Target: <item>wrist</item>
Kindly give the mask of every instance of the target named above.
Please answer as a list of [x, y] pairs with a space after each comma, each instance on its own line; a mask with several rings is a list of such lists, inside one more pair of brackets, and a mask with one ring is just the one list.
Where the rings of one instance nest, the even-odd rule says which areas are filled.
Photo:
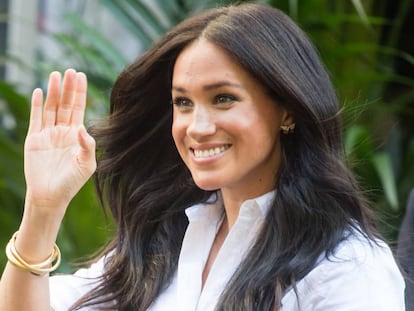
[[22, 223], [19, 229], [19, 233], [15, 239], [14, 244], [17, 251], [28, 263], [34, 263], [42, 261], [49, 257], [54, 247], [57, 235], [57, 230], [51, 230], [49, 231], [42, 229], [35, 228], [34, 226], [28, 227]]
[[28, 192], [26, 194], [23, 217], [29, 218], [31, 221], [43, 223], [46, 222], [53, 224], [56, 223], [60, 226], [60, 223], [63, 218], [70, 201], [41, 199], [36, 198]]
[[59, 267], [61, 260], [61, 256], [60, 251], [57, 245], [55, 244], [51, 253], [48, 258], [40, 262], [36, 263], [31, 263], [21, 256], [16, 247], [16, 239], [19, 232], [17, 231], [12, 237], [6, 247], [6, 254], [9, 262], [14, 266], [22, 270], [29, 272], [34, 275], [39, 276], [43, 276], [49, 273], [55, 271]]
[[58, 209], [47, 208], [36, 206], [28, 202], [26, 202], [22, 221], [19, 229], [19, 233], [16, 238], [15, 243], [16, 248], [19, 253], [24, 258], [30, 263], [42, 261], [49, 256], [55, 243], [64, 213], [58, 211]]

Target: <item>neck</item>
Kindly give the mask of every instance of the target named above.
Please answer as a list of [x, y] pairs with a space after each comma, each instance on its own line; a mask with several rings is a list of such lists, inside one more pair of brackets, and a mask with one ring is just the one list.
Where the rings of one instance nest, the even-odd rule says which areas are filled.
[[246, 200], [253, 199], [259, 197], [272, 190], [262, 192], [264, 193], [245, 195], [237, 195], [233, 192], [222, 189], [221, 192], [222, 197], [225, 211], [225, 220], [227, 221], [222, 224], [227, 226], [227, 231], [231, 231], [230, 230], [237, 220], [240, 210], [241, 206]]

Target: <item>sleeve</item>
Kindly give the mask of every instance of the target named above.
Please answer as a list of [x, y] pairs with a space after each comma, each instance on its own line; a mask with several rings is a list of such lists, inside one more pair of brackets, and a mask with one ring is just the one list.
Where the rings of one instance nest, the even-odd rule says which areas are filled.
[[79, 270], [72, 275], [55, 275], [51, 277], [49, 282], [51, 306], [54, 311], [66, 311], [80, 298], [95, 287], [97, 284], [98, 279], [102, 274], [104, 267], [104, 257], [99, 260], [88, 268]]
[[305, 310], [322, 311], [360, 311], [365, 310], [388, 311], [405, 311], [404, 300], [404, 281], [395, 261], [392, 253], [388, 246], [381, 242], [377, 244], [359, 240], [355, 240], [347, 243], [331, 258], [325, 259], [323, 263], [312, 271], [313, 275], [313, 290], [311, 290], [312, 296], [309, 300], [309, 304], [313, 307], [308, 309], [305, 305]]

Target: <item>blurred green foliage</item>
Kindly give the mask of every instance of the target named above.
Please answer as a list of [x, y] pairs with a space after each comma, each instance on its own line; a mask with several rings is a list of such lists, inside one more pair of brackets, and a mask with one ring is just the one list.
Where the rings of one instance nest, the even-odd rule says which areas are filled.
[[[357, 174], [380, 219], [379, 224], [381, 231], [391, 240], [395, 239], [409, 189], [414, 186], [414, 128], [409, 121], [414, 115], [414, 46], [407, 46], [406, 37], [413, 37], [413, 28], [407, 25], [414, 16], [414, 0], [375, 0], [359, 1], [340, 0], [336, 1], [322, 0], [271, 0], [263, 1], [281, 9], [292, 17], [309, 35], [317, 47], [332, 77], [342, 103], [345, 126], [345, 145], [349, 162]], [[29, 112], [29, 94], [17, 94], [15, 86], [2, 82], [0, 88], [0, 245], [5, 245], [10, 236], [18, 227], [24, 204], [23, 147]], [[116, 46], [97, 29], [90, 26], [81, 15], [67, 13], [64, 18], [71, 26], [70, 32], [50, 34], [60, 45], [73, 67], [88, 74], [89, 84], [88, 115], [92, 118], [107, 112], [109, 91], [117, 75], [128, 62], [121, 52], [121, 48]], [[146, 2], [134, 0], [101, 0], [100, 2], [144, 48], [185, 17], [209, 7], [229, 3], [229, 1], [177, 0], [153, 0], [149, 6]], [[74, 262], [104, 245], [113, 230], [110, 219], [105, 220], [90, 181], [75, 198], [71, 204], [63, 223], [58, 242], [62, 250], [64, 261], [60, 271], [71, 271]], [[50, 64], [44, 68], [59, 67], [59, 64]], [[4, 258], [0, 257], [0, 269], [4, 264]]]

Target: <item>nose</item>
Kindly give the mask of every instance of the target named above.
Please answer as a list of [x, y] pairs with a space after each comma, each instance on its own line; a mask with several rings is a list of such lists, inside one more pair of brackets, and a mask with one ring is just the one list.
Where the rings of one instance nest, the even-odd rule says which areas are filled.
[[207, 107], [197, 105], [194, 109], [191, 116], [191, 121], [187, 129], [187, 135], [195, 139], [199, 139], [204, 136], [208, 136], [213, 135], [216, 131], [216, 125], [214, 119], [214, 113], [210, 111]]

